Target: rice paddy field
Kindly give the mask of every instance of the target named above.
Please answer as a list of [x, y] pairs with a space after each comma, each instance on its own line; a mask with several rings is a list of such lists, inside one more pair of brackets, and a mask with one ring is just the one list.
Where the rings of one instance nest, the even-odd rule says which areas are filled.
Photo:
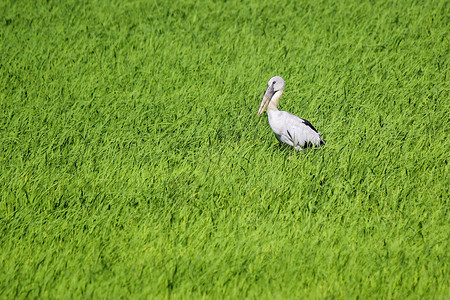
[[[190, 1], [40, 1], [0, 1], [0, 298], [5, 299], [91, 299], [229, 299], [446, 299], [450, 298], [449, 131], [449, 28], [450, 10], [448, 1]], [[278, 143], [268, 124], [266, 115], [256, 116], [269, 77], [281, 75], [287, 83], [279, 108], [307, 119], [321, 132], [326, 146], [299, 152]]]

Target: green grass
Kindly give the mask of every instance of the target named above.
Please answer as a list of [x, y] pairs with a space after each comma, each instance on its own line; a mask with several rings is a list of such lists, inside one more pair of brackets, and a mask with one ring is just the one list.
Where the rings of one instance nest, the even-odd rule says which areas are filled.
[[[447, 1], [174, 1], [5, 1], [0, 3], [0, 298], [245, 298], [270, 299], [353, 298], [442, 299], [450, 296], [449, 153], [449, 5]], [[280, 107], [312, 122], [328, 143], [322, 149], [299, 152], [278, 144], [265, 117], [255, 116], [269, 77], [280, 74], [287, 83]]]

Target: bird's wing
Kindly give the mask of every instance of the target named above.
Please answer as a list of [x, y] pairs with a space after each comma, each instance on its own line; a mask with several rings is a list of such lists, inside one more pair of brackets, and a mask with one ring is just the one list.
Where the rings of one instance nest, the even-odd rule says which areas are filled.
[[310, 146], [313, 144], [317, 145], [320, 144], [321, 139], [320, 135], [314, 127], [309, 121], [288, 113], [290, 116], [286, 115], [286, 123], [287, 123], [285, 135], [288, 140], [293, 144], [291, 145], [302, 147], [302, 148]]

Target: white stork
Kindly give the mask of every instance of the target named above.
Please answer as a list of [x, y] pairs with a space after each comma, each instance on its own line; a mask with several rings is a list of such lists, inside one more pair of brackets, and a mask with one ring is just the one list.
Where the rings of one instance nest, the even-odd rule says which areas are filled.
[[265, 93], [258, 112], [258, 117], [262, 114], [267, 106], [267, 112], [269, 124], [277, 139], [282, 142], [294, 147], [297, 150], [301, 150], [306, 147], [320, 146], [325, 144], [319, 133], [310, 122], [306, 120], [285, 111], [279, 111], [277, 107], [278, 102], [284, 90], [285, 84], [284, 80], [279, 76], [275, 76], [269, 80], [267, 89]]

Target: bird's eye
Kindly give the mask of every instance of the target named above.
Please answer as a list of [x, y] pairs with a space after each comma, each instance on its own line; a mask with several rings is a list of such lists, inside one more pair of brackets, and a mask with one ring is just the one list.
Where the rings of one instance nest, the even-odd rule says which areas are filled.
[[272, 84], [274, 85], [276, 82], [277, 81], [273, 81]]

